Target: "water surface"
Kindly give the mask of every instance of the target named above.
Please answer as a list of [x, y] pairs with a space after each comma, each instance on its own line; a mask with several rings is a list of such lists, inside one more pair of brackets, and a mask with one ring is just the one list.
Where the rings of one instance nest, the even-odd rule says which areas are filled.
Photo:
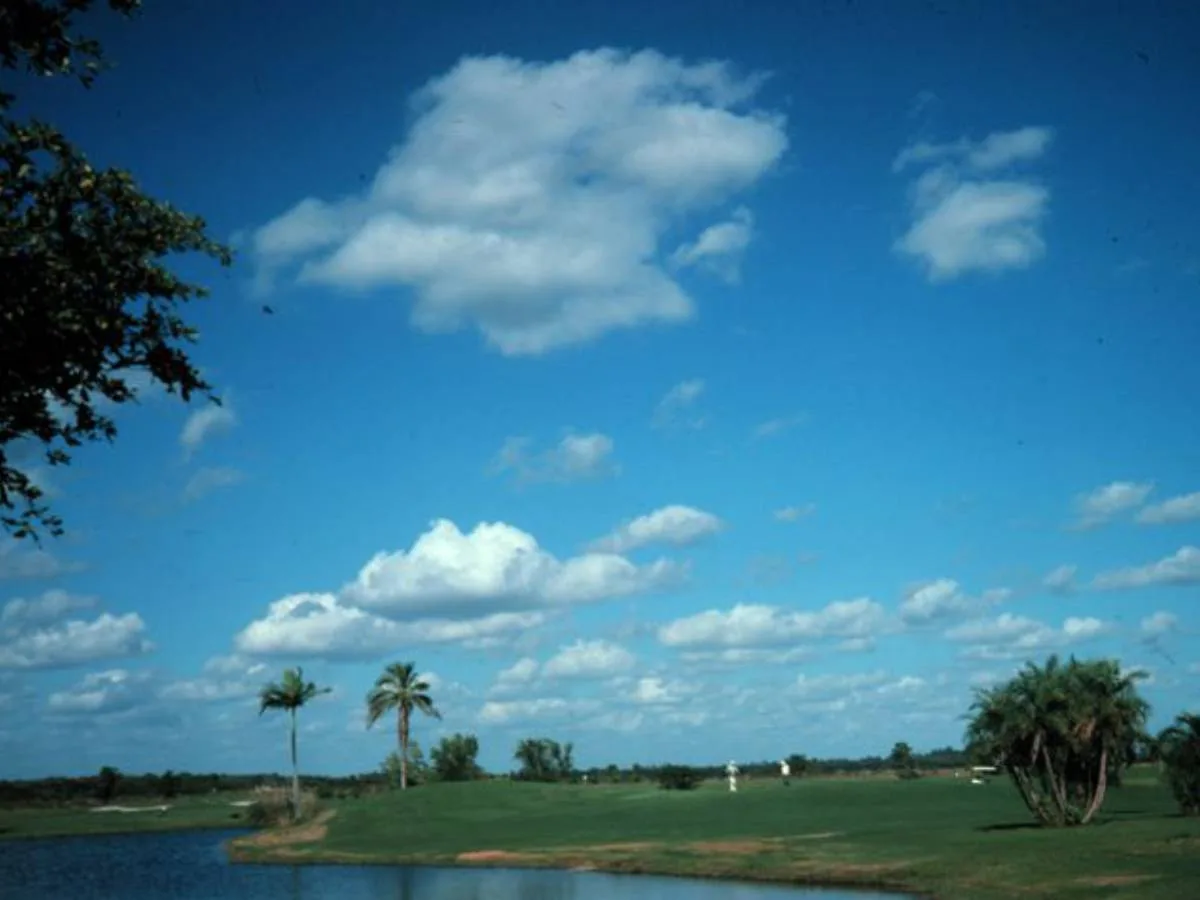
[[510, 870], [375, 866], [298, 866], [230, 865], [220, 844], [241, 831], [194, 831], [186, 832], [8, 841], [0, 843], [0, 900], [610, 900], [800, 900], [896, 900], [895, 895], [800, 889], [704, 881], [545, 870]]

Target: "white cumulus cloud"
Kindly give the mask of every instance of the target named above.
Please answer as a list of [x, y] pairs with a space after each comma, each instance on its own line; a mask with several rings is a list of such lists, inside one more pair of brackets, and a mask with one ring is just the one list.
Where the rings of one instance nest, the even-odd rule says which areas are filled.
[[1076, 522], [1075, 527], [1082, 529], [1094, 528], [1107, 523], [1116, 517], [1142, 505], [1154, 488], [1153, 483], [1147, 482], [1116, 481], [1079, 495], [1075, 499]]
[[1184, 586], [1200, 584], [1200, 548], [1193, 546], [1184, 546], [1170, 556], [1148, 564], [1101, 572], [1094, 577], [1091, 587], [1101, 590], [1119, 590], [1161, 585]]
[[692, 683], [674, 679], [665, 679], [659, 676], [643, 676], [635, 680], [630, 687], [628, 695], [636, 704], [651, 706], [667, 706], [676, 704], [696, 693], [698, 686]]
[[1200, 492], [1194, 492], [1189, 494], [1173, 497], [1159, 503], [1147, 506], [1138, 512], [1135, 520], [1141, 524], [1177, 524], [1191, 521], [1200, 520]]
[[460, 643], [468, 646], [503, 637], [511, 637], [541, 624], [545, 617], [539, 612], [498, 612], [470, 618], [449, 619], [432, 616], [418, 617], [411, 621], [396, 622], [344, 604], [333, 594], [296, 594], [271, 603], [265, 616], [250, 623], [235, 638], [235, 646], [241, 653], [268, 656], [305, 656], [337, 660], [374, 659], [414, 644]]
[[7, 602], [0, 611], [0, 635], [6, 630], [46, 624], [59, 621], [67, 615], [71, 613], [94, 608], [98, 602], [95, 597], [75, 595], [60, 589], [51, 589], [34, 598], [16, 598]]
[[636, 660], [633, 654], [620, 645], [604, 640], [587, 640], [579, 639], [572, 644], [564, 647], [541, 667], [543, 676], [549, 678], [595, 678], [614, 675], [630, 670], [635, 664]]
[[1110, 630], [1110, 626], [1095, 617], [1068, 617], [1059, 628], [1033, 619], [1008, 613], [993, 618], [975, 620], [950, 629], [944, 634], [949, 640], [969, 645], [964, 652], [965, 657], [977, 659], [1003, 659], [1018, 658], [1052, 651], [1099, 637]]
[[414, 291], [413, 325], [425, 332], [449, 332], [472, 326], [503, 355], [533, 355], [596, 338], [615, 329], [685, 321], [694, 314], [693, 302], [665, 272], [659, 246], [668, 229], [687, 218], [713, 213], [769, 172], [788, 146], [782, 116], [749, 105], [762, 78], [741, 78], [722, 62], [691, 64], [649, 50], [633, 54], [602, 48], [544, 64], [500, 56], [463, 58], [451, 71], [425, 85], [413, 99], [415, 118], [404, 141], [392, 150], [365, 194], [332, 203], [309, 197], [255, 233], [253, 246], [265, 279], [283, 269], [298, 269], [300, 280], [345, 288], [410, 287]]
[[898, 173], [916, 165], [926, 169], [909, 187], [913, 221], [908, 231], [894, 245], [899, 252], [922, 262], [932, 282], [948, 281], [971, 271], [997, 271], [1027, 267], [1045, 254], [1042, 226], [1049, 201], [1049, 190], [1035, 180], [1011, 171], [1018, 164], [1040, 159], [1052, 139], [1050, 128], [1026, 127], [1013, 131], [992, 133], [979, 142], [964, 138], [954, 142], [939, 144], [920, 142], [905, 148], [893, 162], [893, 171]]
[[461, 617], [503, 609], [568, 606], [645, 592], [670, 584], [682, 573], [678, 566], [664, 559], [640, 567], [617, 553], [591, 552], [561, 560], [544, 550], [532, 535], [503, 522], [481, 523], [465, 535], [449, 520], [437, 520], [409, 549], [375, 555], [341, 593], [346, 602], [385, 616], [411, 618], [419, 615]]
[[907, 591], [900, 607], [900, 617], [910, 624], [922, 624], [953, 617], [977, 615], [1008, 598], [1011, 592], [1002, 588], [988, 590], [978, 597], [967, 595], [954, 579], [941, 578], [913, 587]]
[[43, 669], [64, 668], [102, 661], [140, 656], [150, 652], [154, 645], [145, 637], [145, 624], [139, 615], [133, 613], [117, 616], [104, 612], [94, 619], [58, 621], [48, 624], [31, 626], [26, 622], [0, 631], [0, 669]]
[[867, 598], [859, 598], [854, 600], [834, 602], [816, 611], [791, 611], [767, 605], [739, 604], [727, 611], [711, 610], [678, 619], [663, 626], [658, 631], [658, 638], [664, 645], [682, 647], [704, 646], [731, 647], [779, 644], [792, 641], [838, 637], [844, 638], [865, 637], [879, 632], [886, 626], [887, 615], [881, 605]]
[[593, 542], [589, 548], [596, 552], [625, 553], [651, 544], [687, 545], [717, 533], [724, 527], [722, 521], [715, 515], [692, 507], [681, 505], [668, 505], [622, 524], [611, 533]]
[[568, 607], [665, 588], [676, 584], [686, 570], [664, 558], [641, 567], [614, 553], [588, 553], [560, 560], [540, 547], [534, 537], [506, 523], [482, 523], [466, 534], [447, 520], [438, 520], [406, 550], [377, 553], [339, 593], [312, 592], [289, 595], [270, 604], [265, 615], [246, 626], [235, 638], [237, 652], [248, 655], [306, 655], [333, 659], [374, 658], [414, 643], [455, 643], [477, 648], [509, 643], [547, 621], [548, 617]]
[[58, 715], [112, 715], [128, 712], [151, 701], [153, 677], [150, 672], [131, 672], [120, 668], [87, 674], [75, 684], [65, 690], [53, 692], [47, 699], [47, 708], [50, 713]]
[[482, 724], [491, 725], [505, 725], [546, 720], [559, 720], [569, 717], [583, 716], [596, 712], [601, 706], [599, 701], [580, 698], [544, 697], [506, 701], [491, 700], [484, 703], [479, 712], [479, 719]]

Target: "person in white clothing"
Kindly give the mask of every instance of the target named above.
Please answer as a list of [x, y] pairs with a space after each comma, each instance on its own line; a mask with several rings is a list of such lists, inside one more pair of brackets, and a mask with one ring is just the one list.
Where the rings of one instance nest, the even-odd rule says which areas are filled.
[[726, 767], [726, 772], [728, 779], [729, 789], [732, 793], [737, 791], [737, 777], [740, 770], [734, 761], [730, 760]]
[[780, 760], [780, 769], [781, 779], [784, 786], [788, 786], [790, 783], [790, 766], [787, 760]]

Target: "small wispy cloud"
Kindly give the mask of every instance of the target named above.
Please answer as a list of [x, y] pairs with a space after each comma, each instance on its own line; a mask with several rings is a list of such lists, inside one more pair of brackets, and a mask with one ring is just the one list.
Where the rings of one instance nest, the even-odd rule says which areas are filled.
[[185, 459], [189, 459], [205, 441], [212, 437], [229, 431], [236, 425], [238, 420], [233, 408], [227, 398], [221, 405], [211, 404], [195, 410], [189, 415], [181, 431], [179, 440], [184, 452]]
[[775, 510], [773, 514], [774, 519], [781, 522], [794, 522], [800, 519], [811, 515], [815, 513], [817, 508], [815, 503], [810, 502], [802, 505], [792, 505], [783, 507]]
[[519, 483], [542, 482], [568, 482], [614, 475], [620, 470], [613, 459], [614, 443], [611, 437], [598, 432], [585, 434], [568, 434], [554, 446], [540, 452], [532, 451], [532, 441], [526, 437], [508, 437], [492, 463], [493, 473], [512, 472]]
[[773, 418], [765, 421], [756, 426], [752, 433], [752, 437], [757, 440], [770, 438], [778, 436], [795, 427], [804, 424], [808, 418], [806, 414], [801, 413], [788, 416]]
[[695, 429], [703, 427], [708, 418], [696, 409], [699, 400], [706, 390], [706, 384], [703, 378], [693, 378], [679, 382], [669, 389], [656, 406], [652, 422], [654, 428], [666, 428], [685, 427]]
[[674, 268], [696, 266], [707, 269], [731, 284], [740, 281], [740, 265], [742, 257], [751, 240], [753, 233], [753, 215], [744, 207], [738, 207], [729, 220], [708, 227], [692, 242], [683, 244], [676, 249], [669, 260]]
[[196, 471], [189, 479], [184, 489], [183, 494], [184, 499], [189, 502], [197, 500], [220, 489], [235, 486], [243, 482], [246, 477], [245, 473], [235, 468], [229, 467], [205, 467]]
[[1074, 592], [1076, 584], [1077, 565], [1061, 565], [1045, 575], [1042, 580], [1042, 585], [1052, 593], [1064, 595]]

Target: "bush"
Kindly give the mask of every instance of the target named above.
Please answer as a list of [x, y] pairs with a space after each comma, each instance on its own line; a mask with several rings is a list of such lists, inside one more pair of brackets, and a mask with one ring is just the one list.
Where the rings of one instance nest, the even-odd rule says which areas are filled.
[[658, 783], [661, 788], [667, 790], [692, 790], [699, 786], [701, 780], [699, 775], [692, 767], [676, 765], [665, 765], [658, 771]]
[[1157, 742], [1161, 761], [1168, 784], [1183, 814], [1193, 816], [1200, 815], [1200, 715], [1184, 714], [1178, 716], [1173, 724], [1162, 732]]
[[293, 823], [293, 821], [306, 821], [314, 817], [319, 808], [319, 800], [317, 794], [310, 790], [301, 791], [299, 815], [293, 820], [292, 812], [291, 793], [289, 789], [279, 788], [260, 788], [255, 791], [254, 803], [247, 810], [247, 820], [253, 827], [275, 827]]

